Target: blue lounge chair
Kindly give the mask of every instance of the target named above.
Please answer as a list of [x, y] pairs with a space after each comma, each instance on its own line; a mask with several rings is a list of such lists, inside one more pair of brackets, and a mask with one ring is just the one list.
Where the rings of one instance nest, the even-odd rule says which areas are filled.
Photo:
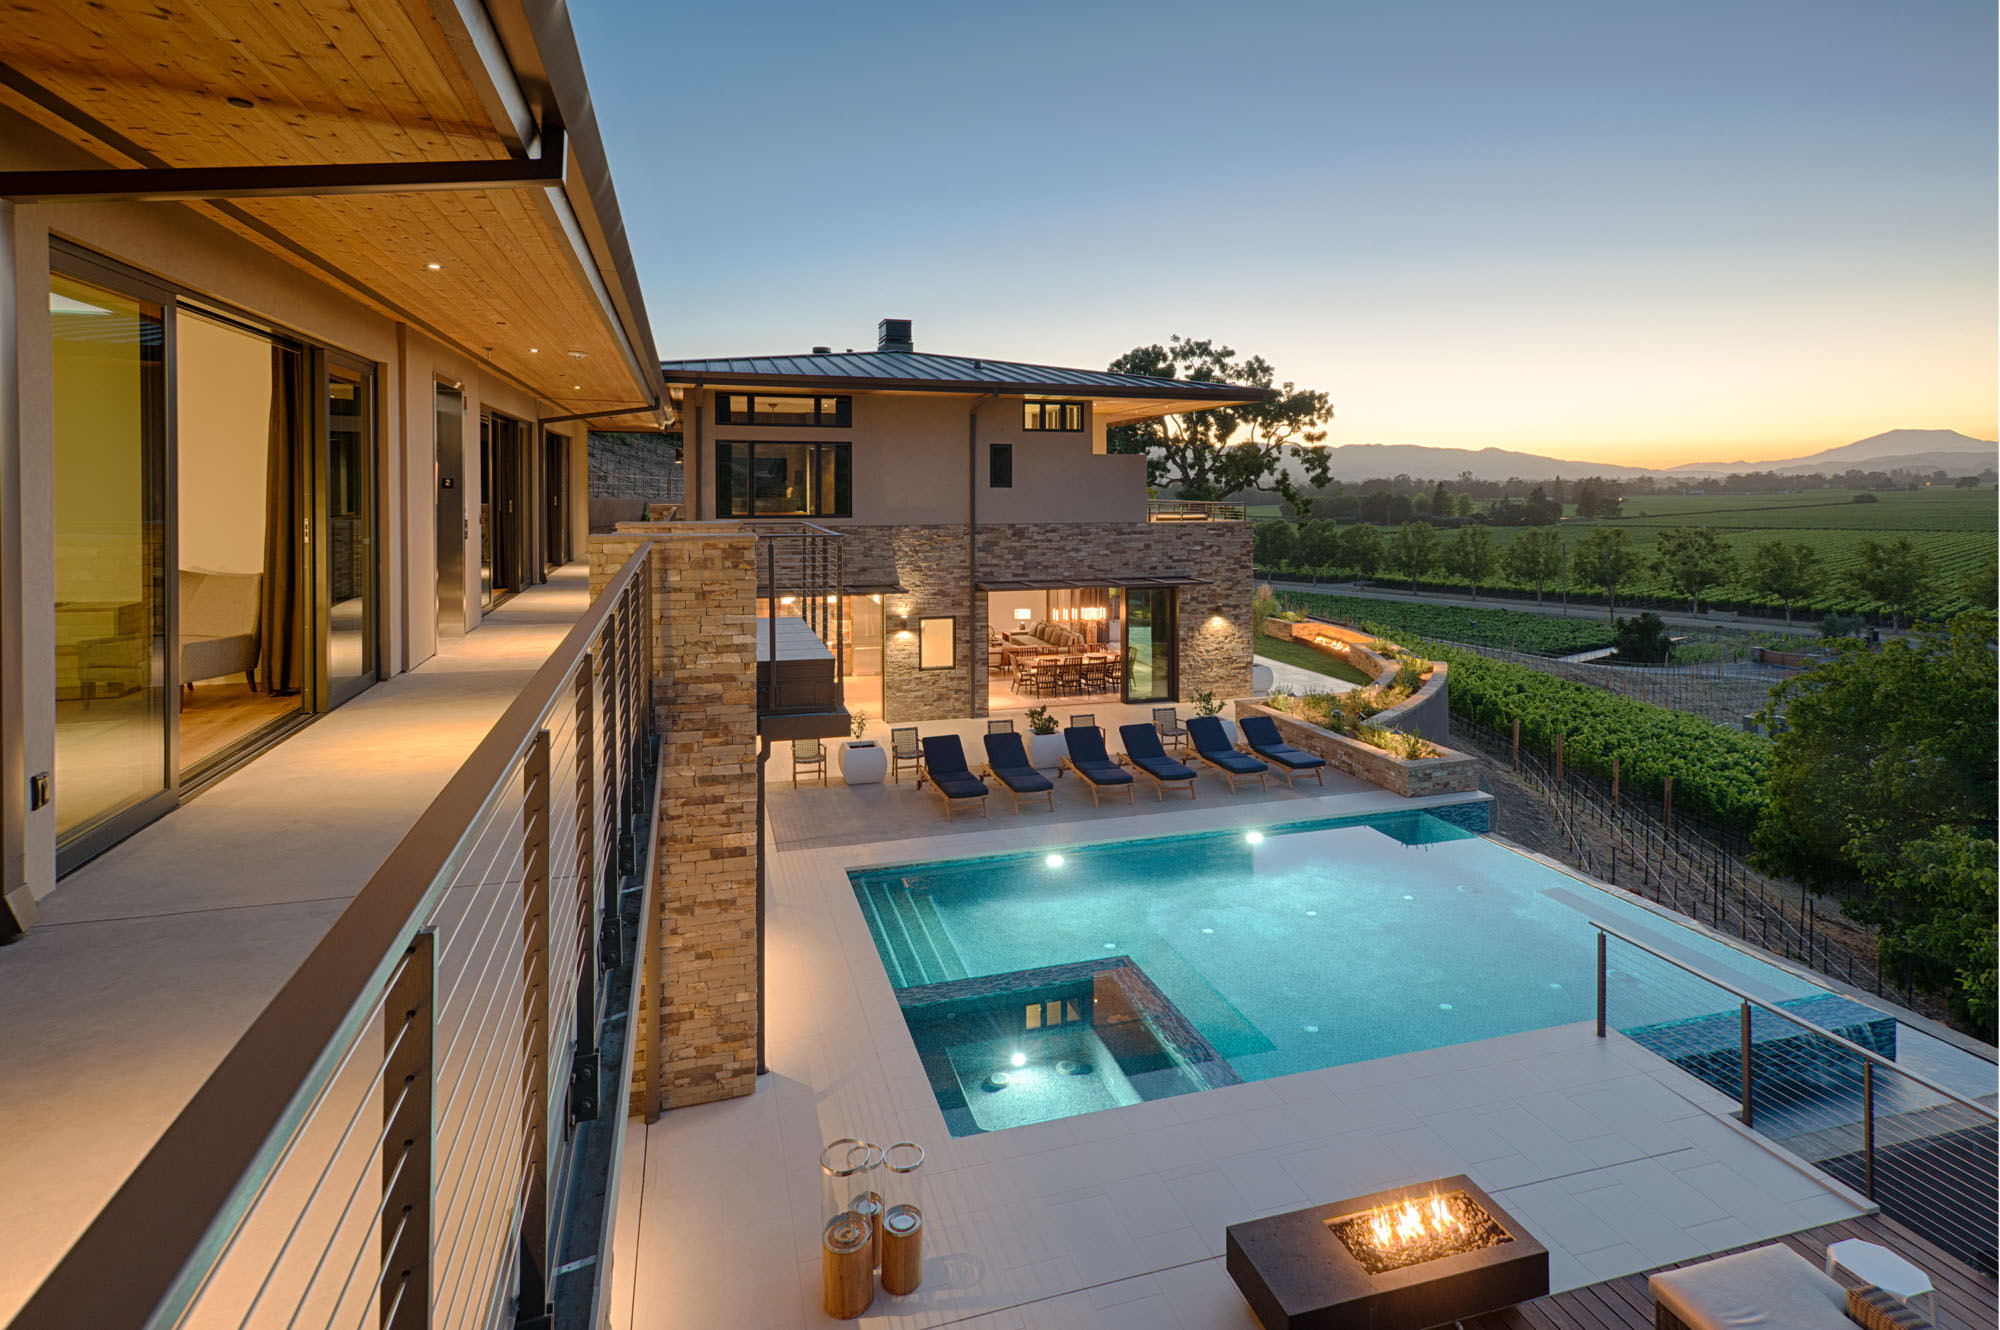
[[1296, 775], [1311, 772], [1322, 787], [1325, 759], [1286, 743], [1273, 719], [1267, 716], [1248, 716], [1238, 723], [1245, 742], [1255, 755], [1277, 765], [1290, 787]]
[[1107, 790], [1121, 790], [1127, 795], [1128, 803], [1132, 801], [1134, 779], [1131, 772], [1117, 764], [1106, 751], [1103, 731], [1094, 725], [1068, 727], [1063, 731], [1068, 753], [1063, 764], [1078, 774], [1091, 789], [1094, 807], [1099, 801], [1100, 793]]
[[927, 736], [922, 739], [923, 757], [919, 767], [918, 788], [927, 780], [944, 800], [949, 821], [955, 805], [962, 801], [979, 800], [983, 817], [988, 815], [986, 801], [990, 792], [985, 783], [969, 771], [960, 738], [954, 734]]
[[1196, 796], [1195, 780], [1198, 773], [1165, 753], [1158, 730], [1153, 724], [1135, 723], [1121, 726], [1120, 732], [1125, 748], [1125, 756], [1133, 769], [1152, 780], [1156, 789], [1156, 800], [1163, 800], [1164, 787], [1184, 785], [1192, 798]]
[[1254, 776], [1260, 782], [1260, 789], [1267, 789], [1268, 764], [1253, 757], [1237, 751], [1230, 743], [1220, 719], [1214, 716], [1197, 716], [1186, 721], [1189, 738], [1197, 758], [1223, 772], [1233, 795], [1238, 777], [1246, 779]]
[[988, 760], [984, 770], [1005, 787], [1013, 798], [1015, 811], [1019, 812], [1021, 798], [1046, 798], [1049, 809], [1053, 811], [1053, 782], [1032, 767], [1020, 735], [1010, 730], [990, 732], [983, 737]]

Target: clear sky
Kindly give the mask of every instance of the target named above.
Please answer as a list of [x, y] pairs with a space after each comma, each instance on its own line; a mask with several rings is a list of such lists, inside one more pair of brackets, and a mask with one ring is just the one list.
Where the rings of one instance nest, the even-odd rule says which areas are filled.
[[1495, 446], [1636, 465], [1799, 455], [1903, 426], [1996, 437], [1996, 38], [1993, 0], [1432, 3], [763, 5], [570, 0], [660, 351], [666, 358], [872, 347], [878, 317], [912, 317], [919, 349], [1100, 368], [1130, 347], [1185, 333], [1267, 356], [1282, 376], [1330, 392], [1337, 409], [1330, 442]]

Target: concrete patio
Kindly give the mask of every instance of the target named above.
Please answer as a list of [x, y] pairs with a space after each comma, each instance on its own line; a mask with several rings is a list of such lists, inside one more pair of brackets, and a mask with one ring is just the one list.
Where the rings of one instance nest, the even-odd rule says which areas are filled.
[[[1110, 812], [1058, 796], [1057, 812], [944, 822], [935, 800], [904, 788], [848, 791], [836, 788], [774, 793], [770, 848], [769, 1067], [753, 1097], [669, 1112], [651, 1126], [632, 1123], [613, 1261], [613, 1324], [643, 1330], [674, 1326], [791, 1327], [831, 1324], [819, 1311], [819, 1148], [837, 1136], [919, 1140], [929, 1151], [931, 1225], [923, 1287], [911, 1297], [880, 1296], [860, 1324], [886, 1326], [1068, 1327], [1255, 1327], [1220, 1260], [1226, 1223], [1461, 1170], [1488, 1189], [1551, 1248], [1554, 1287], [1569, 1288], [1857, 1215], [1866, 1204], [1733, 1121], [1734, 1103], [1620, 1036], [1598, 1041], [1589, 1025], [1572, 1025], [1293, 1075], [982, 1135], [951, 1139], [846, 876], [848, 868], [1267, 823], [1276, 812], [1301, 818], [1412, 806], [1385, 791], [1337, 789], [1279, 798], [1216, 797]], [[852, 838], [832, 831], [863, 796], [877, 797]]]

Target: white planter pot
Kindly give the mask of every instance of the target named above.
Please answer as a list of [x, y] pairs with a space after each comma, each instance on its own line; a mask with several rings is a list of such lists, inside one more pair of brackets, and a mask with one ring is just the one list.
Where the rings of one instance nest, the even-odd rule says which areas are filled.
[[1232, 747], [1239, 743], [1239, 734], [1236, 723], [1231, 718], [1218, 716], [1227, 738]]
[[1066, 742], [1060, 731], [1047, 734], [1030, 734], [1029, 739], [1029, 752], [1031, 765], [1037, 769], [1053, 772], [1059, 768], [1062, 760], [1068, 756]]
[[838, 760], [843, 780], [850, 785], [881, 783], [887, 774], [888, 762], [886, 751], [875, 741], [849, 741], [839, 749]]
[[1270, 667], [1262, 664], [1254, 664], [1252, 678], [1253, 694], [1260, 697], [1269, 693], [1273, 685], [1274, 673]]

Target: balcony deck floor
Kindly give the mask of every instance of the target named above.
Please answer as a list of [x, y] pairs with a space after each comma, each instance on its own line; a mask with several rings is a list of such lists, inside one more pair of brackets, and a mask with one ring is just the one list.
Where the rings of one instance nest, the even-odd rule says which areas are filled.
[[580, 564], [515, 597], [415, 670], [378, 684], [69, 876], [40, 904], [41, 920], [24, 939], [0, 951], [0, 1156], [6, 1199], [0, 1214], [0, 1323], [12, 1316], [479, 741], [588, 605], [587, 574]]

